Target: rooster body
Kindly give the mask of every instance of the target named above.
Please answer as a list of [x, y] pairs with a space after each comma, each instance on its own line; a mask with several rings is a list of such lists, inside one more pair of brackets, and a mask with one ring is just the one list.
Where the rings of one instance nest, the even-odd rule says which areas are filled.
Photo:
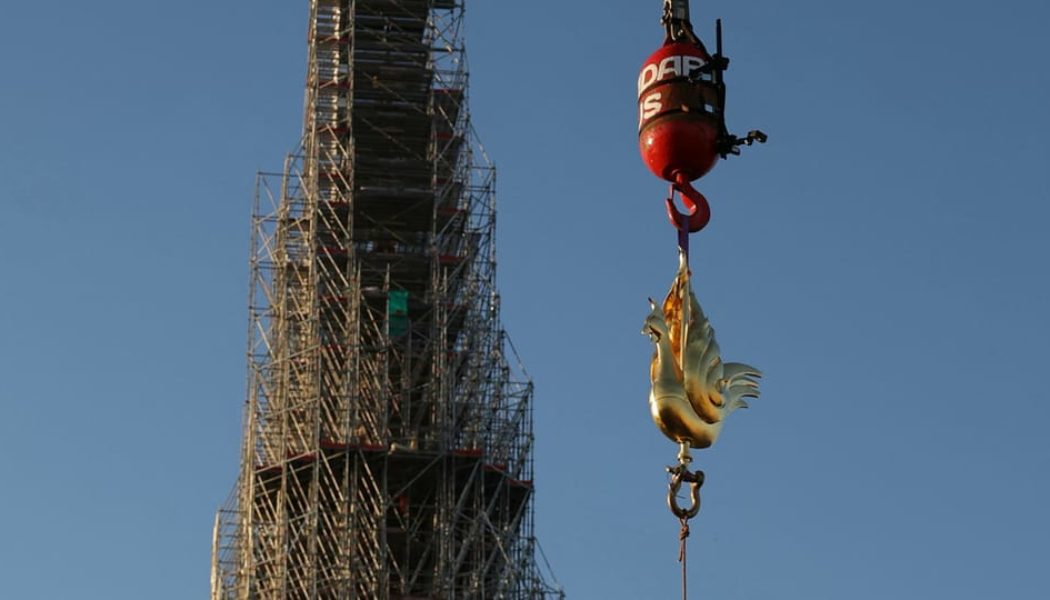
[[723, 363], [713, 330], [691, 289], [689, 268], [684, 255], [680, 254], [679, 270], [662, 307], [650, 301], [651, 309], [641, 333], [649, 336], [656, 348], [651, 365], [650, 411], [656, 426], [671, 440], [697, 449], [710, 447], [718, 437], [726, 417], [736, 409], [748, 407], [745, 397], [758, 397], [759, 389], [755, 379], [761, 377], [761, 371], [742, 363]]

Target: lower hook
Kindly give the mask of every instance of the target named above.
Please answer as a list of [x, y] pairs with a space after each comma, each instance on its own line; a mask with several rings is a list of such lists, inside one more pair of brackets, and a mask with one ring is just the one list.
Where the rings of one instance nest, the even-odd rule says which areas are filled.
[[[667, 501], [671, 512], [678, 518], [684, 522], [695, 517], [699, 512], [701, 506], [700, 489], [704, 482], [705, 477], [702, 471], [692, 472], [687, 468], [692, 459], [688, 451], [688, 444], [682, 444], [679, 455], [679, 464], [674, 467], [669, 467], [668, 471], [672, 476], [669, 486]], [[683, 483], [689, 483], [691, 504], [686, 508], [679, 506], [677, 496]]]

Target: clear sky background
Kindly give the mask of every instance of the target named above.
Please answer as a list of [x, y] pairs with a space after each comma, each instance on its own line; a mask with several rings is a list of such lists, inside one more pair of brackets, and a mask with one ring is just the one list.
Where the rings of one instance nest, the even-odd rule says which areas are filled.
[[[696, 456], [709, 477], [689, 548], [691, 597], [729, 599], [1044, 599], [1050, 597], [1050, 402], [1043, 382], [1050, 351], [1050, 247], [1048, 5], [1033, 0], [880, 2], [693, 1], [694, 24], [709, 41], [716, 15], [725, 19], [731, 130], [764, 129], [771, 141], [717, 167], [698, 186], [713, 203], [713, 223], [693, 240], [694, 286], [719, 335], [724, 357], [763, 368], [763, 397], [731, 418], [717, 446]], [[244, 389], [249, 217], [254, 172], [277, 169], [300, 135], [307, 1], [55, 2], [8, 2], [0, 11], [0, 599], [180, 599], [206, 597], [212, 518], [236, 478]], [[474, 122], [499, 170], [499, 257], [505, 322], [536, 384], [537, 529], [547, 555], [570, 598], [648, 599], [678, 597], [677, 524], [664, 506], [666, 474], [676, 448], [658, 433], [647, 413], [649, 342], [639, 334], [648, 296], [663, 297], [675, 272], [675, 238], [662, 213], [665, 185], [648, 173], [636, 153], [635, 80], [641, 63], [660, 43], [659, 0], [470, 1], [467, 24]]]

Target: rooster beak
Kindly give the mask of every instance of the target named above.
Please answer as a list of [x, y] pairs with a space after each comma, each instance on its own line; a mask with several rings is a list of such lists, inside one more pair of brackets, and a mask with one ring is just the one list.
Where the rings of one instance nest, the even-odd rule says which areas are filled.
[[646, 325], [641, 329], [640, 333], [646, 336], [653, 342], [659, 342], [661, 336], [660, 332], [653, 327], [648, 325]]

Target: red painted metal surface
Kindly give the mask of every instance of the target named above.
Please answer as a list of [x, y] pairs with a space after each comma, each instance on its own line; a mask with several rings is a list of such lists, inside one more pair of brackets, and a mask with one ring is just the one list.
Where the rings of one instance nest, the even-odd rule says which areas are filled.
[[689, 76], [709, 61], [710, 57], [700, 48], [690, 43], [674, 42], [663, 46], [651, 55], [644, 65], [638, 78], [639, 134], [640, 152], [645, 163], [656, 176], [673, 183], [684, 177], [688, 182], [698, 179], [711, 170], [718, 158], [717, 145], [720, 132], [720, 121], [716, 111], [722, 111], [712, 86]]
[[[668, 217], [676, 228], [686, 227], [691, 232], [700, 231], [710, 220], [710, 208], [704, 196], [689, 184], [710, 171], [719, 158], [718, 145], [721, 132], [721, 102], [713, 83], [700, 72], [711, 59], [704, 49], [692, 43], [668, 42], [646, 59], [638, 78], [639, 132], [639, 147], [644, 162], [656, 176], [672, 183], [672, 195], [666, 202]], [[679, 192], [687, 209], [685, 214], [678, 211], [673, 199], [675, 191]]]
[[[688, 182], [684, 175], [679, 175], [672, 187], [671, 193], [665, 202], [669, 220], [676, 229], [683, 228], [683, 220], [688, 231], [692, 233], [699, 231], [709, 223], [711, 216], [711, 210], [705, 197]], [[679, 212], [674, 203], [673, 191], [678, 191], [687, 210], [685, 214]]]

